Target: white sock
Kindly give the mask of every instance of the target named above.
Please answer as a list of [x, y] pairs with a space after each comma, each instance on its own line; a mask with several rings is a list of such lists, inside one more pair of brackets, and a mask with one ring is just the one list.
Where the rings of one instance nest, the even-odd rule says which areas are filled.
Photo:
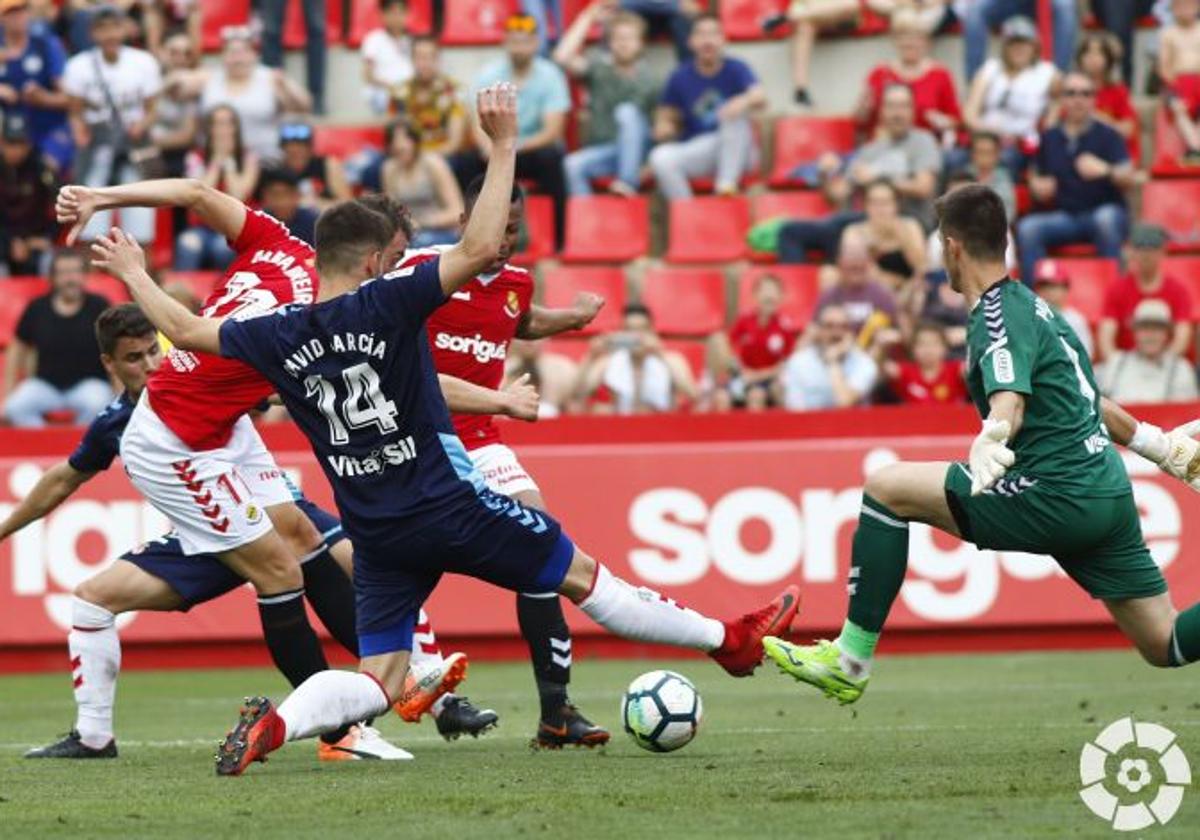
[[593, 591], [578, 605], [586, 614], [603, 627], [617, 635], [634, 640], [661, 643], [709, 651], [719, 648], [724, 639], [724, 627], [720, 622], [683, 607], [653, 591], [644, 587], [638, 588], [612, 575], [605, 566], [599, 565]]
[[308, 738], [336, 729], [345, 724], [351, 724], [383, 715], [390, 707], [389, 699], [377, 681], [366, 674], [337, 670], [325, 670], [312, 675], [299, 686], [279, 705], [277, 712], [286, 724], [286, 740], [291, 741]]
[[114, 614], [104, 608], [75, 597], [72, 606], [72, 630], [67, 634], [77, 712], [76, 729], [85, 745], [94, 748], [102, 748], [113, 739], [113, 711], [116, 681], [120, 668], [121, 652]]
[[419, 612], [418, 621], [414, 628], [410, 664], [415, 670], [421, 671], [432, 666], [441, 666], [443, 659], [443, 655], [441, 651], [427, 613], [422, 608]]

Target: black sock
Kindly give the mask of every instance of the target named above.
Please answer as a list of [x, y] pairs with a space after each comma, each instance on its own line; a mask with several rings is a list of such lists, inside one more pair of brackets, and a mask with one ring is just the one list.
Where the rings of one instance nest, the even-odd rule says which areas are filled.
[[303, 588], [265, 596], [259, 595], [258, 606], [265, 639], [275, 665], [294, 688], [298, 686], [315, 673], [329, 668], [316, 635], [308, 621], [304, 606]]
[[324, 547], [319, 551], [301, 563], [306, 597], [321, 622], [337, 642], [357, 658], [358, 652], [355, 613], [355, 597], [352, 582], [334, 559], [328, 547]]
[[535, 597], [517, 594], [517, 613], [521, 632], [529, 647], [533, 669], [540, 698], [542, 720], [552, 719], [567, 701], [567, 688], [570, 681], [571, 649], [571, 637], [565, 619], [559, 597]]

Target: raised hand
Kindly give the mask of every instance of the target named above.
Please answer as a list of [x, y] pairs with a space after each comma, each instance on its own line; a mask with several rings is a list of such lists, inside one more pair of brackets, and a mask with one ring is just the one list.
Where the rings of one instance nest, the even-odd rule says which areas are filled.
[[98, 208], [98, 199], [93, 189], [78, 185], [67, 185], [60, 188], [56, 201], [55, 211], [58, 223], [71, 225], [66, 238], [66, 245], [74, 245], [94, 213]]
[[503, 82], [485, 87], [478, 92], [476, 99], [476, 113], [482, 130], [493, 143], [515, 143], [518, 134], [517, 123], [517, 112], [516, 89], [511, 83]]
[[145, 255], [139, 243], [125, 231], [114, 227], [109, 234], [100, 236], [92, 244], [92, 265], [129, 284], [132, 278], [145, 271]]

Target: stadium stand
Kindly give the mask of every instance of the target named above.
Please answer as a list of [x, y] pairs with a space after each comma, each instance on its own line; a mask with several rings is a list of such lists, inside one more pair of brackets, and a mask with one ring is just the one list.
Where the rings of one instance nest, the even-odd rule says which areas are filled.
[[774, 126], [774, 163], [767, 183], [773, 188], [783, 188], [807, 186], [790, 175], [797, 165], [816, 161], [819, 157], [828, 152], [844, 154], [854, 150], [856, 137], [854, 120], [849, 117], [830, 117], [788, 116], [776, 120]]
[[1079, 311], [1093, 328], [1098, 324], [1103, 315], [1105, 297], [1110, 286], [1118, 280], [1119, 270], [1117, 263], [1113, 260], [1101, 258], [1070, 258], [1057, 260], [1062, 272], [1072, 279], [1067, 303]]
[[1161, 225], [1171, 237], [1167, 247], [1171, 253], [1200, 251], [1200, 179], [1186, 180], [1168, 180], [1150, 181], [1144, 186], [1142, 194], [1143, 220]]
[[703, 337], [724, 326], [726, 318], [726, 283], [724, 274], [720, 270], [705, 268], [658, 267], [649, 270], [641, 281], [639, 299], [653, 314], [657, 331], [662, 335], [676, 337]]
[[812, 318], [820, 292], [819, 275], [820, 267], [815, 265], [788, 265], [784, 266], [753, 266], [740, 275], [737, 285], [737, 313], [753, 310], [754, 286], [762, 276], [772, 276], [779, 280], [783, 294], [779, 312], [788, 317], [796, 324], [808, 324]]
[[506, 19], [518, 9], [518, 4], [512, 0], [446, 0], [444, 25], [440, 39], [445, 46], [474, 46], [499, 44], [503, 37], [503, 26]]
[[572, 266], [549, 268], [543, 275], [541, 286], [543, 290], [542, 305], [553, 308], [566, 308], [573, 305], [576, 295], [582, 292], [591, 292], [601, 295], [606, 302], [596, 319], [584, 329], [579, 331], [581, 335], [591, 335], [618, 329], [620, 322], [621, 312], [625, 305], [626, 297], [626, 278], [622, 269], [614, 266]]
[[742, 258], [746, 252], [745, 234], [750, 222], [749, 202], [745, 197], [702, 196], [671, 202], [669, 208], [668, 250], [665, 257], [669, 262], [683, 264], [728, 262]]
[[568, 200], [565, 243], [562, 258], [568, 262], [627, 262], [646, 255], [650, 249], [649, 213], [647, 200], [641, 196], [626, 198], [618, 196], [576, 196]]
[[[356, 49], [360, 47], [366, 35], [372, 30], [382, 26], [379, 0], [350, 0], [348, 26], [346, 38], [347, 45]], [[413, 35], [426, 35], [432, 31], [433, 21], [432, 0], [411, 0], [408, 7], [407, 31]]]
[[515, 264], [525, 267], [533, 266], [540, 260], [550, 257], [555, 253], [554, 234], [553, 201], [548, 197], [540, 195], [529, 195], [526, 199], [526, 228], [527, 240], [524, 248], [511, 258]]

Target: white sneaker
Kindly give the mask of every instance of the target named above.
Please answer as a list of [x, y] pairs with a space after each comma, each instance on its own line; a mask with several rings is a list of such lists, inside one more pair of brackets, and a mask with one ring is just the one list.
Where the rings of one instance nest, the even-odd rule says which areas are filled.
[[411, 760], [415, 757], [411, 753], [388, 742], [376, 728], [363, 723], [352, 726], [346, 736], [335, 744], [328, 744], [318, 739], [318, 756], [321, 761], [372, 760]]

